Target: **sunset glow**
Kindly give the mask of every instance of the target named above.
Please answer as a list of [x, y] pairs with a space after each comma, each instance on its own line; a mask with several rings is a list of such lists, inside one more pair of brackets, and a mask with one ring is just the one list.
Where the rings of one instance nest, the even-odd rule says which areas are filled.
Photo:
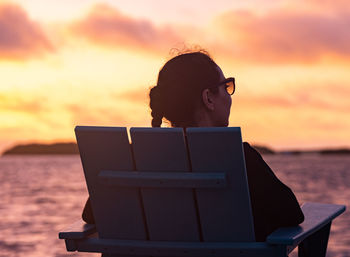
[[201, 1], [180, 1], [172, 2], [156, 0], [148, 1], [80, 1], [54, 0], [0, 1], [0, 152], [6, 148], [17, 143], [35, 142], [74, 141], [74, 125], [150, 126], [151, 115], [148, 106], [148, 91], [156, 82], [158, 71], [167, 60], [175, 54], [173, 48], [182, 49], [200, 47], [207, 50], [222, 69], [227, 77], [235, 76], [237, 87], [231, 111], [230, 126], [242, 126], [244, 141], [270, 146], [275, 149], [311, 149], [323, 147], [350, 147], [350, 33], [350, 6], [343, 0], [283, 1], [252, 0], [246, 1], [217, 1], [203, 5]]

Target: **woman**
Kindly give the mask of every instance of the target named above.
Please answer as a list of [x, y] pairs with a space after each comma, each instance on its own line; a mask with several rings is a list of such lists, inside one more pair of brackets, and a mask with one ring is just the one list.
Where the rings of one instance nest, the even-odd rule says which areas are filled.
[[[220, 68], [207, 53], [202, 51], [181, 54], [168, 61], [159, 72], [157, 85], [150, 90], [150, 103], [152, 119], [152, 127], [160, 127], [164, 117], [174, 127], [203, 127], [228, 126], [231, 103], [231, 96], [235, 90], [235, 78], [226, 78]], [[265, 241], [267, 235], [279, 227], [288, 226], [295, 226], [303, 221], [304, 217], [297, 200], [292, 191], [277, 178], [258, 152], [247, 143], [243, 143], [253, 215], [256, 241]], [[94, 223], [90, 204], [88, 200], [83, 212], [83, 219], [89, 223]]]

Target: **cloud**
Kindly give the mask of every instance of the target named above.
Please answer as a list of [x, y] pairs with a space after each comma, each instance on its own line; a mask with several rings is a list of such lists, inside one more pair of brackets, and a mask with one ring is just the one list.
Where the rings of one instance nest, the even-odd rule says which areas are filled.
[[119, 112], [113, 110], [107, 106], [96, 106], [98, 107], [84, 105], [84, 106], [77, 104], [66, 104], [65, 109], [71, 114], [72, 121], [76, 126], [76, 124], [83, 125], [102, 125], [124, 124], [128, 121], [128, 117], [127, 117]]
[[259, 106], [263, 106], [265, 108], [292, 109], [300, 111], [304, 109], [313, 110], [321, 113], [324, 112], [341, 113], [345, 114], [350, 112], [350, 103], [348, 100], [350, 96], [350, 89], [345, 86], [335, 85], [309, 85], [306, 87], [290, 88], [286, 90], [287, 94], [282, 92], [275, 92], [274, 94], [266, 95], [258, 95], [254, 94], [237, 96], [239, 104], [249, 108], [255, 109]]
[[324, 12], [334, 12], [334, 11], [338, 12], [342, 12], [348, 10], [350, 10], [350, 8], [348, 0], [313, 0], [305, 1], [301, 0], [300, 2], [296, 1], [291, 1], [291, 4], [297, 4], [296, 7], [297, 7], [304, 6], [311, 11], [313, 10], [316, 11], [321, 10]]
[[316, 62], [325, 57], [330, 56], [349, 60], [350, 54], [350, 33], [347, 31], [350, 26], [350, 11], [340, 11], [336, 13], [301, 11], [290, 9], [285, 9], [281, 8], [268, 11], [264, 14], [257, 14], [251, 11], [230, 11], [217, 17], [215, 21], [216, 26], [222, 32], [220, 41], [231, 42], [231, 51], [241, 57], [260, 62]]
[[44, 97], [41, 97], [26, 95], [22, 93], [18, 93], [16, 94], [12, 93], [10, 94], [0, 93], [0, 110], [3, 111], [19, 112], [24, 113], [35, 113], [37, 114], [41, 112], [45, 112], [48, 110], [46, 100]]
[[181, 37], [176, 32], [172, 26], [163, 26], [159, 27], [147, 20], [130, 17], [120, 12], [116, 9], [105, 4], [100, 4], [94, 6], [85, 18], [72, 24], [71, 28], [74, 33], [96, 44], [112, 47], [114, 48], [135, 49], [143, 50], [147, 52], [158, 53], [163, 50], [168, 51], [170, 47], [183, 41]]
[[333, 102], [327, 101], [323, 99], [307, 97], [302, 101], [303, 97], [299, 98], [296, 96], [289, 97], [277, 96], [242, 96], [240, 100], [240, 104], [255, 109], [259, 106], [266, 108], [292, 109], [294, 109], [299, 111], [303, 110], [310, 109], [320, 112], [324, 111], [328, 112], [347, 113], [350, 111], [350, 104], [338, 104], [337, 102]]
[[115, 93], [114, 96], [117, 101], [123, 100], [138, 104], [146, 104], [146, 106], [149, 102], [149, 89], [143, 87], [139, 87], [141, 88], [131, 89], [119, 93]]
[[0, 60], [5, 59], [23, 60], [40, 56], [48, 52], [51, 52], [55, 49], [40, 27], [39, 24], [31, 20], [23, 9], [17, 5], [6, 3], [0, 4]]

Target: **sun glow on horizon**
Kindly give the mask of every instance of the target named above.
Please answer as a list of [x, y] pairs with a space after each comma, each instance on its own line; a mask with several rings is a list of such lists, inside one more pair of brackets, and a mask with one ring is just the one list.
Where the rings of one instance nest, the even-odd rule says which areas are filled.
[[[315, 0], [306, 5], [301, 1], [238, 1], [234, 6], [231, 1], [222, 0], [208, 6], [178, 1], [173, 8], [184, 11], [175, 13], [157, 0], [151, 1], [157, 11], [153, 11], [140, 0], [138, 11], [131, 12], [133, 4], [108, 1], [32, 1], [0, 1], [0, 72], [1, 76], [0, 97], [0, 151], [12, 144], [24, 142], [49, 142], [74, 140], [74, 126], [80, 124], [88, 125], [149, 126], [151, 117], [148, 105], [148, 89], [156, 83], [159, 68], [172, 56], [171, 49], [197, 45], [209, 51], [226, 76], [236, 76], [237, 88], [231, 112], [230, 126], [242, 126], [244, 140], [267, 145], [275, 149], [281, 149], [350, 146], [350, 100], [350, 77], [348, 73], [350, 62], [350, 42], [348, 35], [350, 9], [341, 0], [326, 2], [323, 10]], [[255, 3], [264, 4], [264, 8], [257, 10]]]

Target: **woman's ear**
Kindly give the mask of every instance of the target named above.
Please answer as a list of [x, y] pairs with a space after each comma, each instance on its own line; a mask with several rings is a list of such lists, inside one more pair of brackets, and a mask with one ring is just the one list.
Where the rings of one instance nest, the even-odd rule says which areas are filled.
[[213, 99], [212, 94], [209, 89], [204, 89], [202, 92], [202, 101], [204, 105], [208, 110], [213, 111], [214, 111], [215, 108]]

